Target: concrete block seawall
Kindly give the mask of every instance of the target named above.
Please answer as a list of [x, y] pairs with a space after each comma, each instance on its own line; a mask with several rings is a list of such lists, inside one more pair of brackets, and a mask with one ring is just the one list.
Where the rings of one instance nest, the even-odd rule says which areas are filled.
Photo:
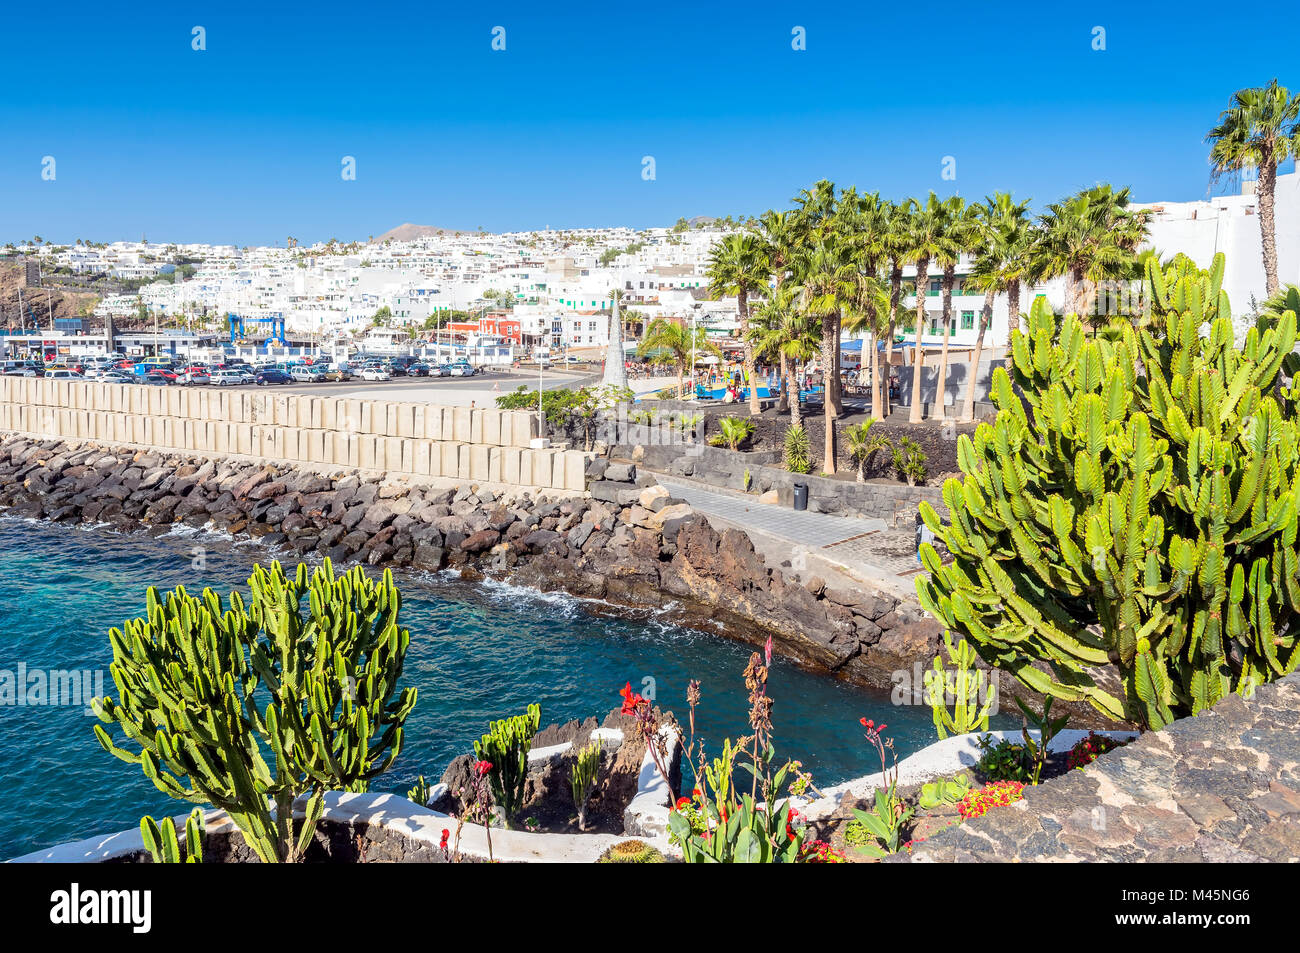
[[166, 387], [0, 376], [0, 429], [34, 436], [143, 446], [156, 449], [242, 455], [269, 461], [582, 491], [587, 454], [580, 451], [529, 448], [537, 434], [535, 417], [529, 412], [444, 406], [413, 402], [202, 387]]

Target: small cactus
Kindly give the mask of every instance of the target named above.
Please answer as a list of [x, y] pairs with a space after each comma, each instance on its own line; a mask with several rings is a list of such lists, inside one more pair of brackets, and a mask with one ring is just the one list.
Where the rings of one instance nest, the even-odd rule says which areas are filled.
[[666, 859], [660, 851], [640, 840], [628, 840], [614, 844], [599, 859], [598, 863], [630, 864], [665, 863]]

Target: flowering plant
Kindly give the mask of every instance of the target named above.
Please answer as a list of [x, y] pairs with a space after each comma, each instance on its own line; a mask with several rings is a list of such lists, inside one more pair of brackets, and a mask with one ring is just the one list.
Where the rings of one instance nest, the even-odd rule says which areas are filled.
[[865, 730], [865, 737], [875, 748], [881, 763], [885, 786], [874, 791], [874, 808], [868, 810], [854, 809], [855, 822], [850, 823], [859, 850], [871, 856], [879, 857], [898, 852], [902, 828], [915, 812], [897, 795], [898, 774], [896, 754], [893, 749], [892, 738], [884, 738], [885, 724], [876, 725], [874, 720], [863, 717], [859, 722]]
[[1006, 806], [1023, 799], [1024, 784], [1017, 781], [1002, 781], [988, 784], [980, 790], [969, 793], [958, 805], [959, 812], [964, 819], [970, 819], [982, 816], [992, 807]]
[[1113, 738], [1090, 731], [1087, 737], [1083, 738], [1072, 747], [1067, 756], [1067, 765], [1069, 769], [1081, 769], [1095, 760], [1102, 754], [1127, 744], [1126, 740]]
[[[793, 771], [796, 783], [803, 778], [789, 761], [775, 770], [776, 754], [771, 740], [773, 699], [765, 693], [773, 647], [769, 638], [762, 655], [753, 653], [743, 673], [750, 700], [750, 724], [753, 734], [735, 741], [724, 739], [721, 758], [706, 759], [703, 743], [695, 739], [695, 710], [700, 698], [699, 682], [692, 680], [688, 687], [691, 735], [686, 760], [695, 774], [696, 782], [691, 799], [680, 799], [669, 815], [669, 840], [680, 847], [687, 863], [749, 863], [798, 862], [809, 859], [803, 849], [803, 826], [788, 797], [781, 798]], [[749, 792], [743, 791], [734, 776], [738, 765], [749, 774]]]

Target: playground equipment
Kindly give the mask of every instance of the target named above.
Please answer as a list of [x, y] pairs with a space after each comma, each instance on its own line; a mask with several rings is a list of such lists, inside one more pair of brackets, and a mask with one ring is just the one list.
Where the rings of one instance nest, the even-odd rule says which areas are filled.
[[247, 318], [231, 313], [227, 314], [231, 346], [245, 338], [245, 323], [252, 324], [271, 324], [271, 331], [266, 338], [265, 343], [277, 343], [281, 346], [287, 346], [287, 341], [285, 337], [285, 322], [282, 314], [277, 312], [266, 317]]

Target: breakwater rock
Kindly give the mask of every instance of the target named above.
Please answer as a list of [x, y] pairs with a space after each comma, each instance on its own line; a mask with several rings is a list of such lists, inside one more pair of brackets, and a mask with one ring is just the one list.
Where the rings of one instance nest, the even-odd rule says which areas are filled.
[[720, 530], [630, 465], [603, 465], [588, 494], [521, 490], [502, 493], [469, 482], [450, 487], [385, 480], [355, 472], [326, 473], [236, 459], [200, 459], [158, 452], [12, 437], [0, 443], [0, 510], [22, 517], [72, 523], [105, 524], [121, 532], [162, 534], [179, 524], [254, 539], [287, 554], [430, 571], [451, 568], [545, 590], [561, 590], [622, 606], [672, 606], [684, 621], [758, 646], [771, 634], [778, 652], [804, 665], [866, 684], [886, 685], [903, 649], [928, 664], [938, 629], [915, 621], [893, 595], [861, 587], [834, 587], [815, 577], [804, 580], [766, 563], [744, 531]]

